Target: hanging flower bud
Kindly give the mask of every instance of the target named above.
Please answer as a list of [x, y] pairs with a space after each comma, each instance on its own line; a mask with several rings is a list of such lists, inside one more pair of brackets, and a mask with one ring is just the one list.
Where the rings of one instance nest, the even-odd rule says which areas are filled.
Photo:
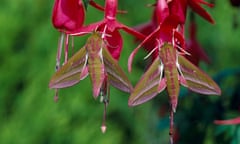
[[61, 31], [68, 30], [66, 31], [71, 31], [81, 27], [83, 24], [85, 16], [84, 8], [81, 0], [56, 0], [54, 4], [52, 16], [52, 23], [55, 28]]

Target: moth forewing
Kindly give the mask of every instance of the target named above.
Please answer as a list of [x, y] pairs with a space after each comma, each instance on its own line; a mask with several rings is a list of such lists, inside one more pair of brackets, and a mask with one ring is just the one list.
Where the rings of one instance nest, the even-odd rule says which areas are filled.
[[181, 70], [184, 77], [187, 82], [188, 88], [192, 91], [202, 94], [211, 95], [221, 95], [221, 90], [217, 84], [205, 73], [196, 66], [189, 61], [184, 57], [181, 55], [178, 56], [178, 61], [180, 65]]
[[80, 73], [82, 72], [84, 64], [86, 60], [85, 54], [86, 56], [86, 51], [85, 47], [83, 47], [66, 62], [52, 77], [50, 81], [49, 86], [51, 88], [62, 88], [69, 87], [77, 83], [81, 80]]
[[106, 71], [108, 75], [108, 79], [111, 84], [112, 85], [117, 88], [123, 91], [128, 92], [130, 93], [132, 90], [132, 85], [130, 81], [127, 76], [119, 65], [117, 61], [113, 58], [107, 49], [108, 48], [103, 47], [102, 49], [103, 53], [103, 59]]
[[[153, 98], [166, 87], [166, 83], [161, 83], [161, 81], [159, 81], [160, 75], [159, 66], [160, 62], [159, 58], [156, 58], [154, 61], [143, 75], [140, 80], [136, 85], [131, 94], [129, 98], [128, 104], [129, 106], [133, 106], [141, 104]], [[162, 85], [163, 89], [160, 91], [158, 91], [158, 89], [160, 82], [163, 86]]]

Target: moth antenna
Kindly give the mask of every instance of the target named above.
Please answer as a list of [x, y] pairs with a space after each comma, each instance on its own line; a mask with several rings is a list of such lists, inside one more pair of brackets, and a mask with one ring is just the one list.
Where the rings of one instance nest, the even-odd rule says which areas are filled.
[[[104, 40], [103, 42], [107, 43], [105, 44], [109, 46], [110, 46], [110, 45], [105, 39], [106, 36], [111, 37], [111, 35], [106, 33], [107, 25], [105, 25], [103, 32], [99, 32], [103, 35], [101, 35], [102, 40]], [[103, 48], [103, 44], [102, 42], [102, 46]], [[113, 47], [112, 45], [111, 47]], [[117, 47], [117, 46], [116, 45], [116, 47]]]
[[157, 46], [147, 54], [144, 58], [144, 60], [147, 59], [151, 54], [152, 56], [152, 53], [159, 47]]
[[104, 29], [102, 33], [102, 39], [106, 38], [105, 37], [107, 26], [106, 24], [104, 27]]
[[87, 34], [91, 34], [93, 32], [79, 32], [75, 33], [69, 33], [69, 35], [74, 36], [84, 35]]
[[144, 61], [146, 59], [151, 55], [152, 55], [153, 52], [158, 48], [160, 52], [160, 44], [161, 44], [159, 40], [157, 38], [156, 40], [158, 44], [155, 48], [148, 53], [144, 58]]
[[177, 53], [182, 54], [191, 55], [191, 54], [178, 45], [176, 45], [177, 48], [181, 50], [182, 51]]
[[[181, 50], [180, 54], [192, 55], [189, 53], [180, 46], [177, 44], [175, 44], [175, 39], [174, 35], [176, 31], [177, 30], [173, 29], [173, 33], [172, 40], [173, 47], [175, 47]], [[182, 52], [182, 53], [181, 54], [181, 52]]]
[[110, 45], [105, 39], [104, 43], [105, 41], [106, 45], [112, 48], [117, 48], [119, 46], [114, 46]]
[[181, 70], [180, 64], [178, 62], [178, 54], [177, 57], [176, 64], [179, 74], [181, 75], [177, 77], [179, 78], [178, 79], [183, 86], [188, 87], [187, 81], [186, 80]]
[[[112, 35], [105, 33], [105, 35], [104, 33], [105, 37], [112, 37]], [[98, 33], [103, 34], [103, 32], [100, 32]]]
[[103, 32], [99, 31], [97, 31], [99, 27], [100, 26], [96, 26], [95, 30], [94, 31], [99, 33], [102, 34], [101, 37], [102, 39], [106, 37], [105, 36], [111, 37], [111, 35], [106, 33], [107, 25], [105, 25]]

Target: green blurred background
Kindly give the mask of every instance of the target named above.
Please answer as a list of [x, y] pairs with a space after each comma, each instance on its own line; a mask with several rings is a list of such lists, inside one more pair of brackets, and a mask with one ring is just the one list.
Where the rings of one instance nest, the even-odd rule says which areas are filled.
[[[102, 135], [100, 128], [102, 120], [103, 108], [103, 104], [93, 99], [89, 77], [73, 87], [60, 90], [60, 99], [56, 104], [53, 99], [55, 91], [48, 88], [48, 82], [54, 72], [58, 38], [59, 34], [53, 27], [51, 23], [51, 12], [54, 1], [40, 0], [1, 0], [0, 9], [0, 144], [7, 144], [110, 144], [146, 144], [168, 143], [168, 105], [167, 96], [165, 92], [150, 102], [134, 108], [129, 108], [127, 104], [129, 94], [124, 93], [114, 88], [111, 88], [111, 98], [107, 113], [107, 132]], [[176, 129], [179, 136], [177, 143], [185, 144], [196, 143], [202, 144], [225, 143], [240, 144], [240, 126], [217, 126], [213, 124], [213, 119], [226, 119], [239, 116], [240, 104], [240, 95], [238, 91], [240, 88], [240, 79], [239, 75], [240, 63], [239, 57], [240, 53], [240, 17], [238, 8], [233, 8], [227, 0], [216, 1], [215, 7], [208, 10], [216, 21], [216, 25], [212, 25], [197, 16], [198, 30], [198, 35], [199, 41], [213, 62], [209, 65], [202, 63], [200, 65], [208, 74], [214, 77], [222, 89], [223, 93], [222, 97], [215, 97], [201, 96], [189, 93], [186, 89], [182, 89], [178, 109], [175, 117]], [[149, 3], [154, 3], [154, 0], [126, 1], [119, 1], [119, 9], [127, 10], [128, 14], [118, 16], [119, 20], [127, 25], [132, 26], [148, 21], [151, 17], [151, 9], [144, 6]], [[131, 36], [123, 32], [124, 44], [123, 52], [121, 56], [120, 64], [127, 72], [127, 59], [132, 50], [136, 47]], [[147, 54], [142, 51], [137, 56], [132, 74], [128, 74], [134, 85], [143, 72], [144, 64], [143, 57]], [[87, 16], [86, 23], [94, 22], [102, 19], [103, 14], [89, 6]], [[84, 45], [87, 36], [76, 38], [75, 51]], [[104, 4], [104, 0], [96, 0], [99, 4]], [[237, 14], [237, 18], [233, 21], [233, 14]], [[232, 25], [236, 22], [239, 23], [239, 27]]]

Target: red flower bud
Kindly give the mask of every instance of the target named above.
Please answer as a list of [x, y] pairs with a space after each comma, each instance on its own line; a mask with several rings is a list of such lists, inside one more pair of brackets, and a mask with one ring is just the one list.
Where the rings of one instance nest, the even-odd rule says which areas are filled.
[[84, 8], [81, 0], [56, 0], [54, 4], [52, 16], [52, 23], [55, 28], [60, 30], [63, 31], [65, 30], [70, 31], [80, 28], [83, 24], [85, 16]]

